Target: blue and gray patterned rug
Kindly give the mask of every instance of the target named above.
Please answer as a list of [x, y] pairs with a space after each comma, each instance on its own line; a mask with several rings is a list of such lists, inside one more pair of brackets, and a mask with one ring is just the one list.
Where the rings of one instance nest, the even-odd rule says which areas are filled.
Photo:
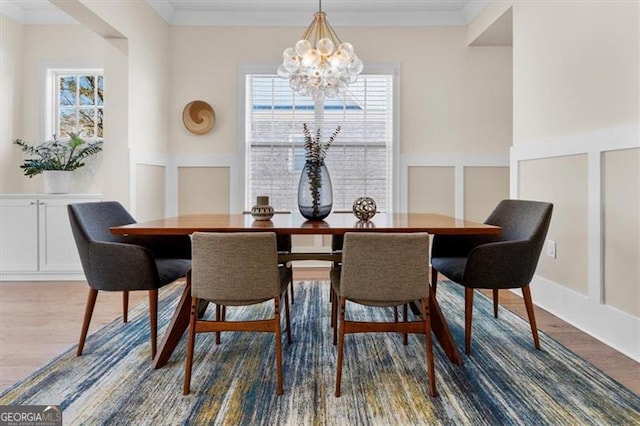
[[[296, 300], [292, 312], [293, 345], [288, 345], [283, 337], [284, 396], [276, 397], [275, 392], [273, 335], [257, 333], [226, 333], [220, 346], [214, 345], [213, 334], [197, 335], [190, 396], [182, 396], [186, 335], [167, 365], [159, 370], [151, 370], [147, 308], [144, 303], [132, 310], [128, 325], [116, 320], [89, 337], [82, 357], [75, 357], [75, 349], [70, 349], [23, 381], [3, 391], [0, 397], [0, 405], [34, 404], [62, 406], [64, 424], [176, 425], [181, 424], [329, 424], [350, 425], [373, 424], [529, 424], [623, 425], [640, 423], [640, 397], [623, 387], [543, 333], [541, 337], [542, 352], [534, 349], [528, 323], [501, 307], [499, 320], [493, 319], [491, 301], [479, 293], [475, 299], [472, 356], [464, 356], [464, 366], [452, 365], [435, 343], [435, 368], [439, 398], [429, 398], [423, 336], [410, 335], [409, 346], [403, 346], [399, 334], [347, 335], [341, 397], [334, 397], [336, 350], [331, 341], [327, 282], [296, 282]], [[439, 287], [438, 298], [459, 347], [463, 346], [463, 295], [460, 287], [446, 282]], [[164, 328], [168, 323], [182, 288], [174, 287], [162, 291], [159, 312], [159, 323]], [[243, 308], [229, 308], [228, 317], [264, 317], [272, 314], [272, 303]], [[356, 317], [378, 319], [392, 317], [389, 309], [362, 310], [349, 304], [346, 311]]]

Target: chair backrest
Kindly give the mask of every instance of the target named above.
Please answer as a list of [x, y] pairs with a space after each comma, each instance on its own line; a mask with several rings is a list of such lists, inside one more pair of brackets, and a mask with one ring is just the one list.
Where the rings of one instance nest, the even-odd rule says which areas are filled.
[[502, 228], [499, 240], [508, 241], [527, 241], [530, 245], [531, 252], [527, 265], [523, 264], [525, 277], [523, 282], [529, 282], [535, 272], [548, 230], [552, 216], [553, 204], [546, 202], [523, 200], [510, 200], [502, 200], [486, 220], [486, 224], [496, 225]]
[[124, 237], [112, 234], [109, 229], [110, 227], [126, 225], [137, 222], [118, 201], [106, 201], [104, 202], [77, 203], [68, 205], [68, 212], [70, 219], [72, 230], [78, 244], [93, 241], [121, 242], [125, 240]]
[[260, 232], [248, 233], [217, 233], [195, 232], [192, 239], [192, 296], [225, 305], [245, 305], [270, 299], [279, 296], [280, 286], [276, 240], [275, 233]]
[[90, 246], [92, 242], [96, 241], [119, 242], [123, 241], [124, 237], [111, 234], [109, 227], [131, 224], [136, 222], [135, 220], [119, 202], [112, 201], [102, 202], [79, 203], [67, 205], [67, 209], [74, 238], [86, 277], [90, 284], [96, 281], [92, 271], [90, 259]]
[[507, 199], [509, 200], [502, 200], [486, 220], [485, 223], [502, 227], [501, 240], [509, 241], [518, 240], [528, 240], [543, 241], [546, 235], [550, 222], [553, 208], [553, 204], [545, 202]]
[[391, 306], [426, 297], [429, 291], [429, 239], [427, 233], [364, 233], [350, 232], [345, 234], [343, 248], [340, 292], [343, 297], [361, 303], [384, 306]]

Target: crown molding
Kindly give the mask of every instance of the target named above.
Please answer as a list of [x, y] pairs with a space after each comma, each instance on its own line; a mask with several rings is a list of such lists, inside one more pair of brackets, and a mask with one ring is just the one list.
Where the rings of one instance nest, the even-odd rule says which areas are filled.
[[61, 25], [78, 24], [78, 22], [61, 10], [55, 7], [50, 9], [42, 10], [24, 10], [9, 1], [0, 1], [0, 13], [9, 17], [25, 25]]
[[[190, 11], [176, 10], [168, 0], [147, 0], [148, 3], [159, 16], [168, 24], [174, 26], [274, 26], [297, 27], [306, 26], [313, 18], [313, 13], [296, 10], [288, 11], [276, 10], [272, 12], [258, 11], [231, 11], [227, 10], [215, 11]], [[333, 26], [338, 27], [348, 26], [353, 27], [451, 26], [465, 26], [487, 5], [488, 0], [472, 0], [467, 3], [461, 11], [386, 11], [356, 12], [346, 10], [328, 14], [328, 18]], [[10, 0], [2, 0], [0, 4], [1, 13], [25, 25], [77, 24], [76, 20], [57, 8], [48, 10], [24, 10]]]

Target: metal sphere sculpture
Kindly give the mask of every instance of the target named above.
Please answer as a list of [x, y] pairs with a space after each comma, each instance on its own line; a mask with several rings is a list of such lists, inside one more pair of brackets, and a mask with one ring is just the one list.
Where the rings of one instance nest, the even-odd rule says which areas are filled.
[[366, 221], [374, 217], [376, 213], [377, 207], [376, 202], [370, 197], [359, 197], [354, 201], [353, 206], [353, 213], [358, 219], [362, 221]]

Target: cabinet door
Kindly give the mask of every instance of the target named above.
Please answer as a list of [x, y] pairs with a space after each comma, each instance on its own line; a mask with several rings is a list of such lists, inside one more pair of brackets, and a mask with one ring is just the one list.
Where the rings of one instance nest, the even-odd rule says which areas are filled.
[[34, 272], [38, 270], [38, 212], [37, 199], [2, 199], [0, 203], [0, 272]]
[[40, 233], [39, 256], [39, 271], [46, 271], [82, 272], [82, 267], [71, 229], [67, 209], [67, 205], [72, 203], [79, 202], [97, 201], [98, 200], [76, 199], [44, 199], [39, 201], [39, 227]]

